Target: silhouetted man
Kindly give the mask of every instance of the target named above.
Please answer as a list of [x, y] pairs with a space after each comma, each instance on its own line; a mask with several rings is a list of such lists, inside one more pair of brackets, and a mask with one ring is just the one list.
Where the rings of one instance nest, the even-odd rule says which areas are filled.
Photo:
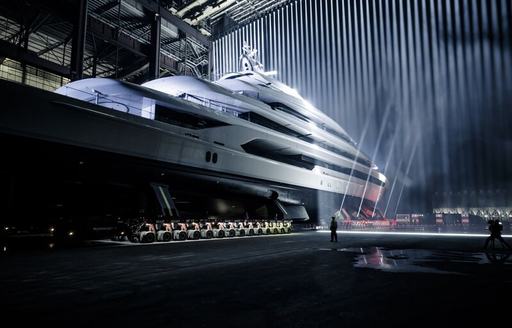
[[489, 225], [488, 228], [490, 232], [490, 236], [487, 238], [485, 243], [484, 248], [488, 247], [489, 242], [491, 242], [492, 248], [493, 249], [495, 249], [495, 239], [497, 239], [501, 242], [502, 246], [511, 249], [510, 245], [505, 241], [501, 235], [502, 229], [503, 231], [503, 226], [500, 220], [498, 219], [494, 220], [490, 219], [488, 222]]
[[334, 216], [333, 218], [332, 216], [332, 220], [330, 225], [331, 237], [331, 242], [337, 242], [337, 223]]

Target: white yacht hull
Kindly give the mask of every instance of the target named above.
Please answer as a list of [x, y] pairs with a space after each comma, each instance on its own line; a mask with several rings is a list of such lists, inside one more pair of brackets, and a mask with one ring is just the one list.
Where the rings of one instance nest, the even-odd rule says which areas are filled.
[[[89, 149], [159, 163], [161, 171], [169, 175], [178, 175], [191, 178], [191, 181], [206, 181], [211, 184], [221, 183], [225, 186], [225, 192], [238, 192], [263, 198], [277, 194], [281, 201], [293, 204], [311, 204], [310, 208], [318, 206], [318, 195], [331, 195], [321, 197], [334, 199], [335, 204], [330, 206], [329, 213], [339, 205], [344, 195], [376, 203], [382, 192], [382, 187], [354, 177], [347, 176], [343, 178], [327, 175], [324, 169], [309, 170], [236, 150], [183, 133], [164, 123], [127, 114], [53, 93], [8, 82], [1, 81], [2, 92], [9, 94], [0, 113], [0, 133], [11, 136], [17, 136], [76, 147], [78, 149]], [[218, 155], [216, 163], [204, 160], [207, 152]], [[163, 174], [160, 179], [172, 186], [172, 182]]]

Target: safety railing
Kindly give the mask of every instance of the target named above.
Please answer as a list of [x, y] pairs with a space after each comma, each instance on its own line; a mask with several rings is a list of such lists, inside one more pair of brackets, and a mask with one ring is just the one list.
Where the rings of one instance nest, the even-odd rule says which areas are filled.
[[[75, 93], [83, 94], [81, 96], [72, 96], [71, 93], [62, 93], [65, 95], [77, 99], [98, 105], [134, 115], [140, 116], [148, 118], [153, 118], [154, 114], [154, 106], [155, 102], [153, 99], [141, 96], [138, 96], [138, 100], [134, 102], [134, 95], [123, 97], [123, 94], [108, 95], [92, 88], [90, 92], [82, 89], [78, 89], [67, 85], [62, 87]], [[140, 104], [140, 106], [135, 106], [134, 103]], [[148, 106], [144, 106], [145, 103]]]
[[194, 95], [184, 92], [178, 96], [181, 98], [195, 103], [197, 103], [206, 107], [238, 117], [243, 111], [241, 111], [237, 108], [233, 106], [220, 101], [210, 99], [205, 97]]

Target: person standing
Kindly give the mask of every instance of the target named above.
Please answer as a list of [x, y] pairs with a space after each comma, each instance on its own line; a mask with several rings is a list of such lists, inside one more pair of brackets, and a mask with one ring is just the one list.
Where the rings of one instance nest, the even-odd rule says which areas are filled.
[[333, 215], [332, 220], [330, 225], [331, 237], [331, 242], [337, 242], [337, 223], [334, 216]]

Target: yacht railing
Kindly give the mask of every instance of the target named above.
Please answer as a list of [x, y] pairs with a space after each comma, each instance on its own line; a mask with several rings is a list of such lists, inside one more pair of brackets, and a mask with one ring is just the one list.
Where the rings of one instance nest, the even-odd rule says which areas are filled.
[[[85, 95], [89, 97], [82, 98], [74, 97], [75, 99], [79, 99], [84, 101], [98, 105], [134, 115], [139, 115], [143, 117], [150, 118], [154, 115], [154, 111], [147, 108], [153, 108], [153, 106], [135, 106], [132, 104], [134, 101], [127, 98], [124, 98], [120, 95], [108, 95], [101, 92], [92, 88], [90, 92], [82, 89], [73, 88], [73, 87], [67, 85], [63, 87], [65, 88]], [[141, 105], [144, 103], [144, 99], [146, 99], [154, 104], [154, 100], [146, 97], [140, 96]], [[67, 93], [65, 95], [69, 96]]]
[[214, 110], [222, 112], [238, 117], [244, 111], [241, 111], [237, 108], [233, 106], [220, 101], [200, 96], [194, 95], [184, 92], [179, 95], [180, 98], [196, 103]]
[[[140, 115], [144, 117], [148, 117], [153, 114], [153, 111], [142, 105], [145, 99], [155, 101], [151, 98], [140, 96], [140, 100], [141, 106], [134, 106], [133, 103], [134, 103], [133, 99], [125, 98], [120, 94], [112, 95], [108, 95], [94, 89], [90, 91], [74, 88], [70, 86], [64, 86], [64, 88], [83, 94], [85, 96], [78, 98], [84, 101], [132, 114]], [[181, 92], [178, 97], [185, 100], [207, 107], [216, 111], [226, 113], [233, 116], [238, 117], [243, 111], [229, 104], [220, 101], [207, 98], [202, 96], [194, 95], [185, 92]]]

